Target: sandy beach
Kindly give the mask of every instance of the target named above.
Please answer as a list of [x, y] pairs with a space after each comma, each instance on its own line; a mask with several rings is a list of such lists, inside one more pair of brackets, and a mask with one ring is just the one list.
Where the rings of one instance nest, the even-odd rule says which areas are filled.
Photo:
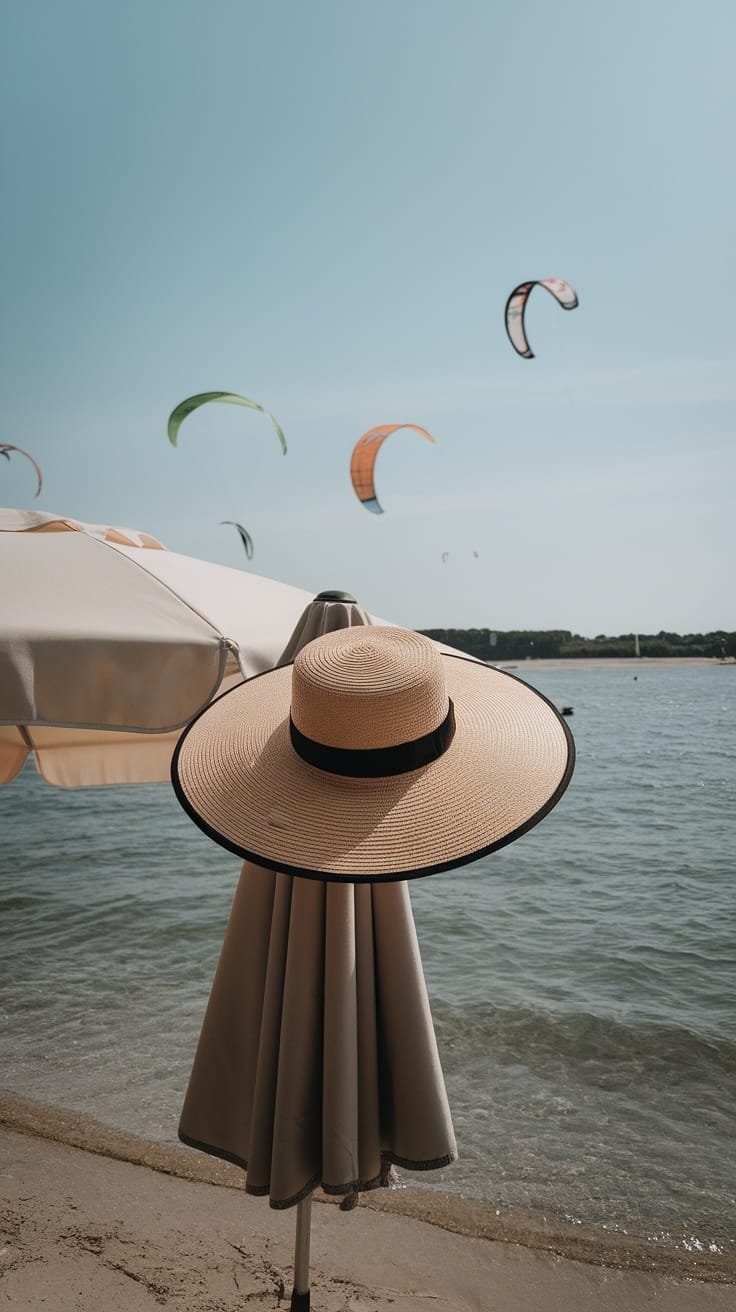
[[[251, 1300], [268, 1309], [289, 1307], [295, 1211], [279, 1212], [244, 1193], [239, 1170], [189, 1150], [149, 1144], [69, 1113], [60, 1112], [9, 1096], [0, 1102], [0, 1306], [24, 1309], [53, 1308], [55, 1312], [97, 1312], [108, 1307], [130, 1312], [166, 1307], [182, 1312], [234, 1312]], [[412, 1206], [411, 1194], [423, 1194], [426, 1217], [441, 1209], [441, 1196], [428, 1191], [400, 1190], [367, 1195], [357, 1210], [344, 1215], [334, 1203], [317, 1195], [312, 1224], [312, 1301], [326, 1312], [356, 1312], [390, 1308], [394, 1312], [418, 1312], [430, 1303], [440, 1312], [492, 1309], [496, 1312], [574, 1312], [595, 1306], [601, 1312], [643, 1312], [656, 1303], [671, 1312], [736, 1309], [736, 1288], [704, 1254], [701, 1275], [691, 1266], [690, 1274], [609, 1267], [590, 1251], [585, 1261], [559, 1256], [553, 1236], [541, 1236], [539, 1249], [462, 1232], [462, 1208], [449, 1229], [402, 1213]], [[642, 1252], [639, 1266], [652, 1261]]]

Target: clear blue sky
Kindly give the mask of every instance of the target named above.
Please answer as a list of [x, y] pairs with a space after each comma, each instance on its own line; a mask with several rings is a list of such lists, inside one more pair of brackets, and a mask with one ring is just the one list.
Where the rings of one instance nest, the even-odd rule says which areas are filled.
[[[532, 1], [512, 7], [479, 0], [124, 0], [5, 0], [0, 37], [3, 201], [1, 210], [3, 420], [0, 438], [28, 448], [42, 464], [46, 487], [36, 503], [26, 461], [0, 462], [0, 501], [150, 530], [178, 551], [246, 567], [237, 535], [218, 521], [241, 519], [256, 541], [256, 571], [312, 589], [344, 587], [375, 613], [411, 626], [566, 627], [583, 633], [736, 628], [733, 587], [736, 364], [734, 315], [736, 7], [731, 0]], [[385, 444], [376, 470], [384, 516], [369, 516], [353, 496], [347, 472], [352, 445], [371, 424], [405, 420], [425, 425], [438, 437], [436, 448], [408, 431]], [[580, 309], [566, 314], [539, 290], [526, 316], [536, 359], [516, 357], [502, 328], [505, 296], [523, 278], [566, 277], [579, 291]], [[183, 396], [219, 388], [245, 392], [278, 416], [290, 445], [284, 458], [264, 417], [232, 407], [210, 407], [187, 420], [176, 451], [166, 441], [167, 414]]]

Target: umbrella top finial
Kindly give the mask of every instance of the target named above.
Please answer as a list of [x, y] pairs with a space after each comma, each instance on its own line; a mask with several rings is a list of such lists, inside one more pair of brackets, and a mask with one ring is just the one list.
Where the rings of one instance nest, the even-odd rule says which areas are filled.
[[338, 590], [326, 590], [317, 594], [314, 599], [316, 601], [330, 601], [357, 604], [356, 598], [350, 593]]

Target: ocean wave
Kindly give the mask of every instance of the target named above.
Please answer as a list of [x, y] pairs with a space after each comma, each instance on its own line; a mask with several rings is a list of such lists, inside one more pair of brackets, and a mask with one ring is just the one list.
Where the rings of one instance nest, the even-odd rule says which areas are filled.
[[647, 1070], [657, 1078], [677, 1078], [697, 1070], [700, 1078], [708, 1079], [707, 1073], [736, 1076], [736, 1043], [726, 1038], [706, 1037], [672, 1021], [660, 1023], [606, 1016], [585, 1011], [555, 1011], [531, 1007], [491, 1007], [477, 1003], [459, 1008], [436, 1002], [432, 1009], [440, 1042], [446, 1040], [449, 1047], [464, 1047], [473, 1052], [492, 1052], [494, 1062], [523, 1060], [533, 1064], [543, 1064], [551, 1058], [564, 1057], [577, 1063], [596, 1062], [619, 1070], [622, 1063], [631, 1063], [640, 1075]]

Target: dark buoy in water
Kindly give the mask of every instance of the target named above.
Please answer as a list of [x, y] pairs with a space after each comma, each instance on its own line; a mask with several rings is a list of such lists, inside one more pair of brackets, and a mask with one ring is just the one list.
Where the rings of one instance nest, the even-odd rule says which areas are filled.
[[564, 716], [572, 716], [574, 712], [574, 708], [571, 706], [566, 706], [561, 709], [561, 714]]

